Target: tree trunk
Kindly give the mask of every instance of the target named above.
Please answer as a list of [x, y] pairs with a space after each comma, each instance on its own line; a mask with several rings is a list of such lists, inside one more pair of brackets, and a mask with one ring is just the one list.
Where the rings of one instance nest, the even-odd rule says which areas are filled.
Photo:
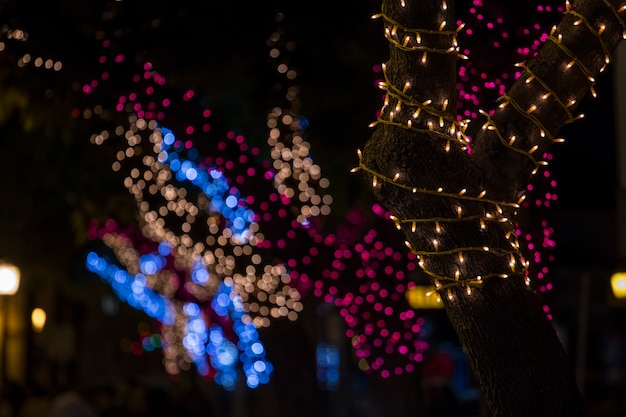
[[390, 58], [384, 70], [387, 95], [373, 135], [360, 155], [359, 167], [366, 175], [378, 200], [394, 214], [392, 219], [403, 233], [407, 246], [417, 255], [421, 269], [431, 277], [475, 374], [493, 416], [586, 416], [583, 400], [561, 344], [537, 297], [529, 286], [528, 265], [516, 241], [514, 221], [528, 181], [544, 164], [540, 157], [555, 142], [562, 141], [556, 136], [563, 124], [574, 121], [576, 104], [591, 90], [595, 79], [604, 69], [625, 31], [625, 0], [582, 0], [566, 10], [563, 19], [535, 58], [527, 64], [521, 77], [500, 100], [496, 112], [484, 113], [483, 128], [470, 146], [463, 134], [465, 126], [456, 117], [456, 61], [459, 57], [452, 0], [383, 0], [381, 17], [390, 46]]

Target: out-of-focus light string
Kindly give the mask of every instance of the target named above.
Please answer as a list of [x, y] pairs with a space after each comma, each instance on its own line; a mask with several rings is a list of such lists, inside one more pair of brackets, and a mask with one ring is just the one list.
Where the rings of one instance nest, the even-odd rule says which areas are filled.
[[[242, 352], [241, 359], [248, 386], [253, 388], [268, 381], [272, 368], [270, 363], [264, 360], [265, 351], [255, 327], [269, 326], [270, 318], [286, 317], [294, 321], [302, 309], [301, 296], [297, 288], [298, 278], [307, 279], [307, 274], [287, 269], [286, 265], [265, 265], [264, 249], [284, 247], [284, 240], [270, 242], [259, 231], [255, 220], [269, 220], [268, 205], [258, 195], [241, 198], [238, 188], [230, 184], [226, 172], [236, 164], [217, 162], [224, 159], [221, 155], [200, 161], [200, 152], [193, 147], [190, 136], [199, 130], [188, 124], [184, 130], [188, 137], [181, 141], [174, 136], [174, 130], [163, 126], [168, 119], [165, 110], [177, 104], [168, 97], [160, 101], [158, 94], [166, 80], [152, 68], [152, 64], [144, 63], [144, 74], [133, 77], [134, 82], [145, 88], [146, 100], [137, 92], [121, 96], [115, 109], [128, 115], [130, 129], [119, 127], [115, 130], [116, 135], [126, 139], [128, 148], [120, 153], [113, 167], [117, 171], [121, 169], [122, 160], [140, 156], [142, 166], [138, 169], [134, 163], [125, 184], [136, 198], [139, 209], [145, 224], [142, 229], [145, 238], [170, 246], [176, 272], [190, 278], [190, 282], [185, 282], [180, 291], [202, 303], [212, 300], [212, 306], [221, 311], [225, 299], [215, 286], [215, 280], [228, 281], [228, 291], [232, 299], [230, 305], [234, 310], [224, 316], [222, 326], [227, 325], [250, 339], [250, 346], [245, 345], [245, 337], [237, 343]], [[312, 162], [303, 132], [308, 122], [294, 108], [272, 113], [268, 120], [274, 148], [272, 154], [276, 170], [247, 168], [244, 172], [251, 176], [255, 175], [262, 181], [274, 179], [281, 196], [278, 203], [289, 204], [291, 197], [285, 179], [276, 173], [286, 173], [284, 163], [291, 164], [297, 188], [301, 193], [299, 201], [303, 203], [298, 220], [302, 223], [294, 227], [310, 227], [308, 217], [329, 213], [330, 195], [322, 195], [308, 183], [315, 182], [322, 188], [328, 187], [328, 181], [320, 176], [320, 168]], [[188, 302], [176, 311], [176, 325], [163, 327], [167, 333], [164, 338], [185, 347], [200, 373], [211, 372], [199, 350], [199, 343], [206, 338], [198, 317], [192, 317], [184, 311], [193, 311], [194, 302]], [[225, 335], [226, 331], [209, 322], [207, 340], [219, 340], [221, 347], [207, 352], [211, 358], [211, 367], [221, 369], [214, 378], [219, 384], [231, 387], [235, 380], [232, 372], [226, 370], [227, 361], [220, 365], [219, 358], [227, 358], [232, 344]], [[204, 208], [190, 201], [197, 187], [206, 199], [208, 211], [220, 214], [227, 222], [210, 223], [217, 217], [209, 213], [208, 228], [211, 234], [223, 232], [216, 240], [209, 235], [206, 242], [192, 242], [190, 233], [198, 215], [202, 215]], [[107, 132], [92, 136], [92, 143], [101, 144], [113, 135]], [[236, 161], [245, 164], [247, 146], [236, 136], [242, 154]], [[166, 216], [175, 213], [184, 223], [173, 228]], [[119, 53], [113, 60], [101, 59], [101, 63], [120, 64], [126, 60]], [[82, 91], [91, 95], [101, 83], [88, 83]], [[290, 129], [284, 139], [275, 134], [283, 124]], [[298, 90], [290, 88], [287, 98], [294, 105]], [[167, 372], [177, 373], [179, 365], [168, 360]], [[280, 73], [285, 72], [289, 80], [294, 79], [295, 71], [278, 67]], [[240, 256], [248, 257], [249, 265], [230, 262]], [[258, 215], [248, 208], [252, 202], [262, 209]], [[291, 140], [291, 154], [282, 144], [283, 139]], [[138, 144], [147, 137], [150, 143], [142, 150]], [[182, 97], [187, 102], [195, 94], [190, 90]], [[284, 217], [288, 214], [282, 207], [276, 217]], [[270, 126], [274, 119], [281, 122], [281, 126]], [[286, 233], [290, 240], [295, 234], [290, 230]], [[167, 204], [153, 201], [165, 198]], [[217, 150], [225, 150], [221, 141]], [[105, 49], [112, 43], [104, 41]]]
[[[182, 344], [186, 349], [191, 359], [194, 363], [199, 374], [205, 376], [209, 375], [209, 366], [206, 359], [207, 353], [211, 351], [205, 347], [209, 340], [205, 318], [198, 304], [191, 302], [187, 302], [183, 304], [182, 309], [187, 318], [184, 325], [184, 336], [182, 340]], [[234, 367], [235, 360], [230, 365]]]
[[[355, 207], [347, 215], [348, 228], [340, 228], [337, 236], [327, 236], [325, 242], [335, 248], [333, 262], [321, 272], [324, 280], [317, 281], [314, 295], [335, 306], [347, 325], [346, 336], [350, 339], [360, 369], [367, 373], [375, 373], [384, 378], [414, 372], [417, 364], [423, 360], [423, 353], [428, 347], [428, 343], [424, 341], [421, 329], [426, 321], [407, 304], [405, 292], [414, 285], [412, 274], [417, 268], [415, 255], [402, 246], [394, 247], [395, 242], [384, 231], [390, 214], [378, 204], [373, 204], [372, 211], [375, 215], [373, 224], [362, 224], [363, 213]], [[343, 282], [347, 273], [357, 278], [346, 288]]]
[[[141, 270], [147, 277], [147, 284], [154, 285], [154, 289], [172, 301], [176, 319], [173, 325], [160, 323], [164, 345], [164, 361], [167, 371], [174, 374], [189, 368], [188, 364], [195, 362], [199, 372], [203, 374], [206, 370], [203, 358], [198, 355], [193, 357], [184, 345], [197, 338], [202, 338], [203, 330], [198, 326], [189, 324], [198, 320], [184, 311], [192, 311], [192, 305], [201, 305], [216, 295], [213, 287], [217, 273], [206, 271], [211, 266], [205, 264], [196, 251], [186, 247], [180, 235], [173, 239], [169, 239], [170, 231], [160, 227], [155, 228], [147, 227], [142, 230], [147, 233], [147, 237], [155, 238], [160, 248], [169, 248], [166, 252], [177, 260], [169, 261], [166, 267], [162, 266], [163, 253], [139, 253], [143, 245], [136, 240], [134, 245], [125, 238], [113, 238], [114, 232], [108, 232], [109, 242], [119, 261], [125, 260], [128, 272]], [[212, 164], [193, 157], [195, 148], [188, 148], [189, 138], [177, 139], [168, 150], [169, 157], [174, 153], [178, 153], [178, 162], [174, 163], [176, 170], [156, 157], [151, 157], [150, 148], [157, 143], [151, 140], [164, 135], [162, 124], [173, 119], [165, 116], [176, 103], [172, 97], [163, 97], [163, 87], [166, 83], [165, 78], [154, 69], [151, 63], [143, 63], [143, 70], [134, 76], [132, 91], [122, 93], [114, 103], [115, 110], [122, 115], [128, 114], [128, 126], [117, 126], [114, 131], [102, 131], [92, 136], [92, 143], [100, 145], [116, 137], [128, 139], [128, 148], [118, 153], [117, 161], [112, 164], [115, 172], [134, 169], [133, 174], [127, 177], [127, 183], [137, 197], [142, 217], [153, 212], [146, 199], [152, 192], [147, 185], [157, 185], [148, 181], [146, 176], [175, 179], [182, 183], [186, 182], [185, 189], [193, 184], [190, 178], [181, 174], [183, 164], [195, 164], [190, 167], [203, 169]], [[309, 121], [297, 111], [298, 88], [290, 86], [286, 95], [292, 107], [275, 108], [268, 115], [268, 124], [270, 135], [275, 172], [264, 165], [267, 170], [262, 172], [266, 179], [276, 179], [277, 190], [284, 198], [279, 198], [278, 202], [291, 205], [303, 203], [301, 213], [301, 226], [308, 228], [312, 239], [315, 243], [301, 261], [291, 258], [288, 263], [304, 268], [315, 262], [316, 256], [324, 251], [317, 250], [316, 245], [332, 244], [329, 236], [323, 237], [315, 228], [315, 222], [310, 222], [309, 218], [320, 214], [328, 214], [332, 198], [329, 194], [321, 195], [317, 189], [315, 194], [310, 192], [312, 187], [327, 188], [329, 181], [320, 175], [320, 168], [312, 162], [309, 145], [302, 134]], [[127, 68], [120, 70], [108, 68], [101, 75], [83, 84], [81, 91], [88, 96], [98, 98], [98, 89], [107, 88], [106, 82], [125, 72]], [[108, 121], [113, 113], [107, 109], [99, 110], [100, 104], [93, 107], [75, 108], [71, 117], [88, 119], [97, 115]], [[206, 159], [212, 161], [225, 178], [232, 179], [230, 173], [235, 172], [236, 168], [229, 168], [228, 162], [221, 155]], [[280, 281], [285, 281], [285, 272], [295, 279], [299, 276], [303, 278], [307, 275], [296, 269], [283, 270], [277, 266], [271, 268], [279, 273], [263, 271], [265, 275], [279, 277]], [[113, 65], [128, 65], [131, 61], [124, 53], [116, 53], [110, 56], [102, 56], [99, 62]], [[380, 371], [382, 375], [400, 372], [400, 368], [388, 368], [382, 365], [382, 357], [372, 356], [372, 361], [367, 368]], [[296, 70], [280, 61], [276, 68], [278, 73], [290, 80], [295, 79]], [[301, 311], [302, 303], [295, 298], [285, 297], [286, 303], [280, 308], [293, 308], [288, 318], [294, 319], [292, 314]], [[412, 338], [418, 339], [413, 360], [417, 361], [421, 360], [422, 343], [419, 339], [417, 328], [413, 326]], [[241, 305], [252, 308], [251, 314], [259, 314], [264, 311], [253, 299], [254, 294], [250, 294], [251, 298]], [[232, 331], [227, 323], [221, 323], [221, 332], [213, 323], [211, 328], [216, 331], [212, 335], [231, 335]], [[342, 297], [332, 292], [325, 294], [327, 300], [341, 300], [343, 304], [350, 296]], [[183, 191], [172, 184], [173, 187], [157, 188], [156, 197], [160, 197], [162, 192]], [[389, 317], [384, 325], [376, 325], [385, 331], [396, 325], [393, 317]], [[272, 214], [272, 218], [284, 218], [283, 214], [271, 213], [262, 208], [258, 214], [264, 219], [266, 214]], [[178, 205], [183, 204], [187, 207], [190, 198], [176, 197], [172, 202]], [[178, 291], [189, 291], [186, 297], [194, 300], [180, 303]], [[263, 205], [262, 196], [253, 195], [255, 207]], [[391, 338], [395, 332], [379, 335], [382, 344], [386, 345], [385, 338]], [[394, 304], [405, 295], [402, 290], [394, 294]], [[272, 248], [280, 248], [280, 242], [263, 240], [259, 243], [272, 243]], [[413, 367], [410, 363], [402, 366], [402, 372], [412, 372]], [[112, 43], [105, 39], [102, 44], [107, 48], [112, 48]], [[238, 287], [237, 294], [241, 291], [243, 284], [233, 284], [233, 289]], [[363, 305], [363, 314], [369, 314], [369, 305]], [[193, 96], [191, 90], [184, 94], [185, 100]], [[266, 297], [270, 299], [274, 294], [279, 301], [282, 296], [279, 292]], [[399, 346], [398, 354], [404, 355], [404, 347]], [[410, 320], [400, 322], [401, 326], [410, 325]], [[291, 164], [291, 171], [285, 170], [285, 163]], [[295, 198], [289, 192], [289, 187], [296, 191]], [[372, 288], [378, 298], [383, 293]], [[388, 301], [382, 297], [380, 305], [385, 305]], [[210, 363], [209, 374], [216, 372]], [[223, 383], [228, 385], [230, 378], [223, 378]], [[185, 129], [180, 129], [173, 129], [181, 135]], [[185, 169], [184, 172], [194, 175], [193, 170]], [[296, 180], [295, 185], [288, 184], [287, 180]], [[398, 312], [394, 305], [394, 311], [402, 317], [404, 313]], [[366, 348], [367, 343], [363, 341], [361, 351]], [[307, 183], [307, 190], [303, 190], [302, 183]], [[202, 132], [206, 132], [206, 124], [202, 126]], [[137, 160], [141, 160], [142, 166], [137, 166]], [[292, 179], [284, 177], [283, 173], [287, 176], [291, 173]], [[185, 249], [189, 249], [186, 255], [181, 254]], [[263, 326], [269, 321], [264, 317]], [[371, 267], [378, 269], [375, 262]], [[235, 138], [239, 144], [240, 135]], [[284, 49], [279, 56], [284, 57]], [[278, 161], [282, 161], [280, 166], [276, 166]], [[386, 365], [392, 362], [387, 358]], [[407, 310], [407, 316], [413, 311]], [[303, 191], [298, 196], [297, 190]], [[419, 322], [419, 318], [411, 316]], [[132, 259], [136, 264], [129, 263]], [[362, 267], [361, 272], [368, 268]], [[286, 122], [291, 117], [291, 123]], [[280, 136], [275, 135], [280, 130]], [[270, 209], [274, 208], [270, 202]], [[331, 258], [334, 262], [338, 258]], [[399, 278], [402, 271], [398, 271]], [[241, 182], [232, 181], [233, 184]], [[386, 306], [383, 311], [388, 311]], [[223, 346], [228, 346], [224, 341]]]
[[146, 276], [142, 274], [133, 275], [111, 263], [103, 257], [94, 252], [90, 252], [87, 256], [86, 261], [86, 265], [89, 270], [97, 274], [108, 283], [119, 297], [133, 307], [144, 312], [151, 317], [165, 324], [173, 324], [173, 310], [170, 301], [165, 297], [148, 288], [146, 284]]
[[[54, 60], [50, 58], [45, 59], [41, 56], [35, 56], [28, 52], [20, 53], [21, 56], [18, 58], [16, 63], [19, 68], [23, 68], [30, 64], [37, 68], [48, 70], [59, 71], [63, 68], [63, 63], [59, 60]], [[22, 29], [12, 28], [5, 24], [0, 27], [0, 54], [1, 52], [7, 53], [8, 42], [1, 39], [5, 39], [10, 42], [15, 41], [26, 44], [29, 38], [29, 33]]]
[[[231, 390], [236, 387], [238, 357], [247, 376], [247, 385], [252, 388], [268, 382], [272, 367], [265, 359], [265, 349], [252, 320], [244, 310], [240, 297], [231, 291], [232, 279], [226, 283], [222, 282], [210, 305], [215, 314], [226, 319], [223, 323], [214, 322], [199, 304], [187, 301], [181, 304], [179, 300], [172, 300], [170, 306], [170, 320], [164, 322], [162, 317], [149, 314], [164, 324], [163, 338], [166, 369], [171, 373], [178, 373], [181, 361], [192, 361], [201, 375], [211, 377], [226, 389]], [[127, 300], [131, 296], [136, 296], [138, 289], [145, 288], [144, 293], [154, 295], [164, 300], [170, 299], [148, 289], [148, 282], [153, 281], [156, 274], [165, 274], [169, 276], [177, 276], [176, 272], [167, 270], [169, 263], [165, 257], [172, 254], [166, 243], [159, 243], [157, 252], [151, 252], [138, 256], [127, 256], [132, 248], [127, 246], [125, 251], [121, 246], [133, 244], [132, 239], [121, 232], [114, 233], [109, 231], [104, 234], [105, 242], [119, 254], [118, 258], [128, 270], [141, 270], [137, 275], [129, 274], [94, 253], [90, 254], [88, 267], [105, 279], [107, 275], [98, 273], [104, 264], [118, 275], [123, 273], [139, 282], [126, 282], [125, 292], [117, 292], [122, 300]], [[191, 274], [195, 281], [206, 285], [210, 272], [198, 262]], [[225, 336], [224, 325], [231, 327], [238, 340], [235, 344]], [[187, 355], [179, 355], [180, 346], [184, 347]], [[206, 359], [207, 354], [210, 358], [211, 369]], [[128, 303], [137, 308], [132, 302]]]
[[237, 188], [230, 185], [228, 180], [219, 170], [208, 167], [201, 167], [193, 161], [181, 158], [178, 152], [169, 150], [177, 140], [173, 131], [165, 127], [161, 127], [163, 138], [161, 145], [161, 151], [158, 155], [159, 161], [169, 165], [173, 172], [176, 172], [176, 177], [180, 182], [189, 181], [195, 186], [200, 188], [210, 201], [209, 203], [212, 210], [219, 211], [228, 221], [227, 227], [233, 230], [236, 241], [244, 243], [248, 242], [251, 236], [250, 227], [255, 216], [254, 212], [248, 208], [245, 198], [241, 197]]
[[[299, 72], [290, 62], [290, 55], [296, 48], [296, 42], [288, 38], [282, 29], [278, 29], [269, 36], [268, 40], [270, 63], [275, 66], [275, 74], [281, 92], [286, 91], [281, 97], [283, 104], [273, 108], [267, 115], [267, 125], [269, 129], [267, 142], [271, 147], [272, 166], [275, 171], [273, 182], [276, 189], [291, 208], [300, 211], [295, 220], [307, 228], [312, 218], [330, 214], [333, 197], [325, 191], [330, 185], [330, 181], [321, 175], [321, 169], [313, 160], [311, 153], [311, 144], [307, 139], [308, 120], [301, 112], [300, 87], [296, 82]], [[276, 22], [282, 22], [286, 16], [278, 12], [275, 17]]]
[[[155, 147], [156, 158], [144, 156], [142, 162], [153, 183], [148, 187], [144, 178], [146, 174], [135, 173], [133, 179], [128, 178], [129, 190], [136, 196], [141, 214], [147, 223], [144, 230], [150, 238], [158, 240], [166, 239], [174, 248], [181, 265], [191, 266], [197, 255], [205, 258], [208, 265], [214, 257], [218, 262], [217, 268], [223, 268], [222, 263], [226, 261], [227, 254], [220, 248], [230, 242], [230, 249], [236, 257], [240, 253], [247, 256], [251, 255], [254, 265], [246, 267], [246, 271], [263, 261], [259, 255], [252, 253], [252, 246], [262, 243], [270, 243], [258, 233], [258, 226], [251, 221], [258, 216], [247, 208], [247, 200], [253, 201], [250, 197], [240, 198], [236, 187], [226, 183], [225, 168], [213, 169], [214, 165], [194, 161], [192, 154], [199, 158], [199, 153], [191, 144], [190, 140], [177, 140], [169, 129], [163, 130], [152, 123], [139, 118], [132, 123], [130, 131], [134, 134], [126, 134], [120, 129], [118, 135], [126, 136], [129, 146], [136, 146], [137, 132], [147, 127], [154, 130], [148, 137]], [[166, 179], [173, 176], [182, 182], [191, 181], [194, 187], [199, 187], [190, 180], [190, 175], [196, 180], [205, 176], [213, 181], [208, 196], [217, 195], [216, 202], [207, 197], [208, 206], [220, 206], [223, 213], [237, 227], [248, 224], [248, 228], [242, 232], [243, 240], [228, 227], [223, 228], [218, 220], [211, 214], [207, 219], [208, 233], [213, 234], [223, 232], [216, 239], [212, 236], [207, 237], [206, 246], [201, 242], [192, 242], [188, 234], [197, 216], [206, 214], [197, 205], [193, 204], [186, 198], [181, 197], [183, 191], [187, 194], [187, 190], [180, 189], [172, 182], [163, 182], [162, 178]], [[187, 213], [186, 220], [180, 229], [180, 236], [172, 230], [168, 230], [167, 225], [174, 226], [169, 222], [162, 222], [161, 218], [165, 216], [164, 209], [171, 213], [175, 210], [177, 215], [182, 206]], [[236, 273], [236, 277], [247, 282], [236, 285], [237, 291], [245, 291], [242, 295], [251, 306], [256, 306], [253, 282], [248, 284], [249, 274]], [[118, 107], [118, 111], [131, 112], [131, 119], [136, 119], [132, 114], [138, 109], [151, 106], [144, 106], [137, 94], [129, 94], [123, 105]], [[297, 296], [293, 287], [285, 286], [285, 295], [271, 283], [276, 282], [272, 280], [263, 285], [263, 292], [273, 293], [277, 296], [290, 299]], [[142, 189], [148, 189], [150, 193], [156, 197], [161, 195], [172, 201], [160, 207], [153, 207], [145, 199]], [[153, 79], [158, 86], [164, 85], [163, 77], [156, 76], [151, 64], [145, 64], [150, 72], [136, 79], [148, 81]], [[288, 310], [285, 314], [293, 321], [298, 314], [292, 308], [300, 309], [300, 301], [288, 304]], [[255, 314], [274, 317], [274, 309], [257, 308]], [[255, 317], [255, 324], [265, 326], [269, 325], [269, 319], [265, 317]], [[265, 172], [249, 168], [245, 171], [250, 175], [266, 175], [264, 181], [269, 178]], [[163, 120], [166, 113], [153, 108], [152, 112]], [[182, 98], [187, 101], [194, 96], [193, 92], [189, 91]], [[168, 97], [162, 101], [170, 108], [173, 104]], [[276, 280], [278, 287], [283, 285], [285, 280]], [[167, 142], [172, 141], [172, 145], [165, 143], [163, 134], [167, 135]], [[128, 151], [120, 153], [122, 158], [127, 158]], [[197, 130], [187, 126], [186, 133]], [[242, 163], [246, 158], [242, 155], [237, 159]], [[209, 249], [217, 243], [217, 252]], [[223, 142], [219, 142], [218, 149], [223, 149]], [[243, 215], [245, 218], [237, 217], [233, 218], [233, 215]], [[163, 145], [167, 150], [167, 154], [162, 152]], [[236, 136], [237, 143], [243, 137]], [[114, 169], [120, 169], [119, 161]], [[171, 159], [173, 170], [167, 160]], [[227, 203], [236, 205], [231, 209]], [[171, 206], [176, 198], [176, 207]], [[216, 162], [224, 158], [216, 157]], [[204, 110], [202, 115], [210, 113]], [[267, 301], [271, 297], [263, 297]], [[228, 270], [234, 269], [227, 265]], [[153, 95], [156, 90], [150, 90]], [[171, 176], [169, 171], [175, 171]], [[229, 162], [224, 164], [228, 168]], [[255, 232], [251, 232], [253, 225]], [[217, 275], [222, 276], [223, 271]], [[224, 191], [223, 195], [218, 190]]]
[[240, 296], [232, 291], [232, 283], [229, 279], [220, 284], [218, 292], [212, 301], [211, 305], [218, 315], [229, 318], [238, 337], [237, 348], [240, 352], [239, 357], [242, 363], [247, 385], [251, 388], [255, 388], [260, 384], [265, 384], [269, 382], [269, 377], [273, 370], [273, 365], [265, 359], [265, 348], [259, 337], [258, 331], [245, 310]]

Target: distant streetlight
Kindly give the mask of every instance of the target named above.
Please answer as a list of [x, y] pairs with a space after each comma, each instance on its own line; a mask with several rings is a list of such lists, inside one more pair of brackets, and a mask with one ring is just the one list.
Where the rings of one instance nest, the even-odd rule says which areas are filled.
[[20, 280], [20, 270], [14, 265], [3, 262], [0, 262], [0, 295], [14, 295], [19, 288]]
[[33, 330], [39, 334], [43, 329], [46, 321], [46, 311], [41, 308], [34, 308], [31, 314], [31, 319]]
[[1, 347], [0, 366], [2, 389], [5, 389], [7, 378], [7, 358], [8, 336], [8, 312], [9, 314], [8, 304], [5, 299], [5, 296], [13, 295], [18, 291], [20, 282], [20, 270], [14, 265], [4, 262], [0, 262], [0, 304], [2, 315], [2, 334]]
[[613, 293], [616, 298], [621, 299], [626, 298], [626, 272], [618, 272], [613, 274], [611, 278], [611, 286]]

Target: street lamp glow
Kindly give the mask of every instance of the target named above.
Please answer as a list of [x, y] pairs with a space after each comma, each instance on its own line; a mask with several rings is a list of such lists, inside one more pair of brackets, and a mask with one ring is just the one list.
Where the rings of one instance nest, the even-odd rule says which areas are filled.
[[626, 298], [626, 272], [619, 272], [612, 275], [611, 280], [611, 285], [613, 293], [617, 299]]
[[19, 287], [20, 281], [20, 270], [15, 266], [10, 264], [4, 263], [0, 263], [0, 295], [12, 295], [16, 293]]
[[31, 319], [33, 330], [38, 333], [42, 331], [45, 325], [46, 319], [46, 311], [41, 308], [34, 308], [31, 314]]

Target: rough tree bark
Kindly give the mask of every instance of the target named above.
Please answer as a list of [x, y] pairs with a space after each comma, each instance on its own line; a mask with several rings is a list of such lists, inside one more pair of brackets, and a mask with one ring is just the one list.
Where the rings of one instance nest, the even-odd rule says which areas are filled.
[[381, 18], [390, 47], [390, 55], [384, 71], [386, 98], [373, 134], [359, 154], [359, 168], [371, 185], [377, 199], [393, 213], [392, 219], [403, 232], [407, 245], [417, 256], [423, 271], [431, 277], [464, 349], [493, 416], [586, 416], [584, 402], [561, 344], [538, 299], [528, 285], [527, 263], [519, 249], [513, 230], [513, 222], [529, 180], [542, 166], [541, 155], [558, 139], [557, 135], [563, 124], [576, 121], [576, 104], [593, 90], [593, 83], [609, 62], [611, 53], [625, 35], [626, 0], [581, 0], [568, 6], [564, 16], [536, 57], [527, 63], [521, 77], [494, 106], [497, 110], [484, 113], [483, 128], [474, 140], [468, 153], [463, 123], [457, 121], [455, 79], [458, 52], [452, 0], [383, 0]]

